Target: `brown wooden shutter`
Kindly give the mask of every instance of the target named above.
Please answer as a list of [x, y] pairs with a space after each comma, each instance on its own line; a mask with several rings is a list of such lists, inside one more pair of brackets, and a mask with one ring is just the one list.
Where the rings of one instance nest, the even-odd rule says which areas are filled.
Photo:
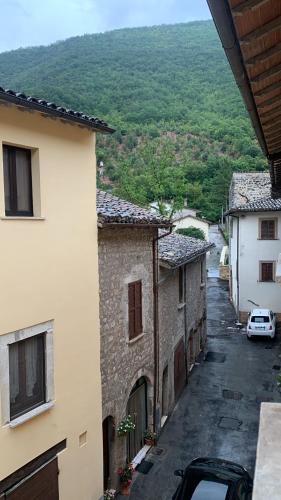
[[129, 284], [128, 287], [128, 304], [129, 326], [129, 339], [132, 339], [139, 335], [142, 331], [142, 285], [141, 281], [137, 281]]
[[141, 281], [139, 281], [135, 283], [135, 331], [136, 335], [138, 335], [142, 333], [142, 285]]
[[271, 262], [265, 262], [261, 263], [261, 281], [273, 281], [273, 263]]
[[128, 305], [129, 325], [129, 339], [130, 339], [134, 338], [135, 334], [135, 284], [131, 282], [128, 286]]
[[261, 239], [275, 239], [275, 220], [271, 220], [267, 219], [269, 220], [262, 220], [261, 223]]

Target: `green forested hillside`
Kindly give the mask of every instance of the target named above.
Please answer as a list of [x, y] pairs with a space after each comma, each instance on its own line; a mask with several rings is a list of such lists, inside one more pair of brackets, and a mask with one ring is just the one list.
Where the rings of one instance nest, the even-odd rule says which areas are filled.
[[110, 122], [117, 130], [113, 137], [98, 136], [98, 160], [103, 160], [105, 167], [105, 178], [98, 180], [103, 187], [114, 190], [122, 196], [145, 205], [156, 198], [176, 199], [179, 204], [187, 194], [189, 204], [202, 210], [204, 216], [216, 220], [226, 199], [229, 180], [233, 171], [263, 170], [266, 165], [256, 141], [248, 118], [213, 24], [210, 20], [185, 24], [118, 30], [106, 33], [73, 38], [45, 47], [28, 48], [0, 54], [0, 85], [44, 97], [65, 106], [98, 116]]

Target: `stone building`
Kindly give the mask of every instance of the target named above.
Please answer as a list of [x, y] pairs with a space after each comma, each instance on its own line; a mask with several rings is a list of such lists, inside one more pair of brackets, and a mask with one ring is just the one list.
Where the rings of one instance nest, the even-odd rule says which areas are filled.
[[[143, 447], [145, 429], [153, 427], [155, 410], [155, 365], [154, 361], [156, 333], [155, 329], [157, 309], [154, 283], [156, 276], [156, 256], [158, 228], [169, 227], [169, 222], [155, 214], [102, 191], [97, 191], [100, 291], [101, 358], [104, 452], [104, 487], [116, 485], [116, 469], [125, 464], [126, 460], [133, 461]], [[116, 428], [127, 414], [131, 415], [137, 427], [126, 437], [117, 437]]]
[[205, 241], [173, 233], [159, 240], [159, 284], [158, 288], [159, 304], [159, 336], [160, 340], [159, 351], [159, 393], [161, 420], [161, 425], [164, 425], [166, 418], [171, 412], [187, 381], [188, 375], [194, 364], [196, 358], [202, 349], [206, 341], [206, 254], [213, 245]]

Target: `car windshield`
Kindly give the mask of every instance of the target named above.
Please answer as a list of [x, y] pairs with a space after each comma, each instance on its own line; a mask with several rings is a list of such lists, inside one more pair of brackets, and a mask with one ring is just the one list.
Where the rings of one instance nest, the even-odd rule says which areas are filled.
[[251, 318], [251, 322], [254, 323], [269, 323], [270, 321], [269, 316], [252, 316]]
[[226, 499], [229, 488], [227, 484], [210, 481], [206, 480], [201, 480], [198, 484], [190, 500], [224, 500]]

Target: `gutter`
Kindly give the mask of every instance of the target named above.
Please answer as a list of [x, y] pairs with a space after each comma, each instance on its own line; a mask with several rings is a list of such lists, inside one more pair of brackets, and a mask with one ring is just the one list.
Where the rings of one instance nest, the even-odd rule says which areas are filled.
[[232, 17], [232, 13], [227, 0], [207, 0], [208, 5], [211, 13], [223, 47], [227, 57], [239, 89], [244, 101], [257, 137], [264, 154], [269, 158], [269, 153], [267, 147], [256, 105], [253, 96], [248, 76], [245, 69], [242, 55], [238, 39]]

